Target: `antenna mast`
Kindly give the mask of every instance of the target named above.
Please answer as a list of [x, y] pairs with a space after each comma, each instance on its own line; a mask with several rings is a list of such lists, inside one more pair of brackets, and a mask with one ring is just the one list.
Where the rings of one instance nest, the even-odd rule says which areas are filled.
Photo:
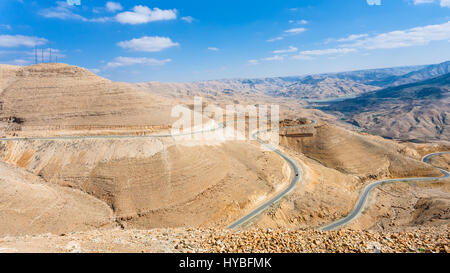
[[37, 51], [37, 46], [35, 46], [35, 64], [39, 63], [38, 62]]

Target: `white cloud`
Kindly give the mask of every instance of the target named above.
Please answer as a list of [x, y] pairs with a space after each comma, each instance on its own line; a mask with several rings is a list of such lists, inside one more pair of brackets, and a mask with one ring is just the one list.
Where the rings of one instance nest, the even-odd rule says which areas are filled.
[[191, 23], [195, 20], [193, 17], [189, 16], [184, 16], [186, 17], [181, 17], [181, 21], [182, 20], [186, 22]]
[[32, 47], [45, 44], [49, 41], [48, 40], [44, 38], [35, 37], [31, 36], [15, 35], [0, 35], [0, 47], [17, 47], [21, 46]]
[[208, 50], [213, 51], [219, 51], [219, 48], [215, 47], [208, 47]]
[[450, 21], [442, 24], [411, 28], [412, 29], [394, 31], [377, 35], [372, 37], [367, 37], [343, 46], [347, 47], [369, 49], [380, 49], [397, 48], [414, 46], [425, 45], [429, 44], [432, 41], [441, 41], [450, 40]]
[[271, 53], [277, 54], [288, 53], [296, 52], [298, 50], [297, 48], [293, 46], [289, 46], [289, 48], [287, 49], [276, 50]]
[[251, 65], [255, 65], [260, 64], [260, 61], [283, 61], [287, 55], [274, 55], [269, 57], [258, 59], [254, 59], [248, 60], [248, 64]]
[[15, 65], [21, 66], [33, 64], [32, 63], [30, 60], [20, 59], [14, 59], [16, 60], [6, 62], [6, 64]]
[[360, 39], [366, 37], [368, 37], [368, 34], [352, 34], [345, 38], [338, 39], [337, 41], [340, 42], [348, 42]]
[[107, 2], [106, 5], [106, 9], [111, 12], [114, 12], [121, 11], [123, 8], [121, 4], [117, 2]]
[[300, 52], [300, 55], [313, 55], [317, 56], [321, 55], [338, 54], [345, 54], [347, 53], [356, 51], [356, 49], [352, 48], [329, 48], [331, 49], [312, 50], [304, 51]]
[[124, 57], [118, 57], [113, 60], [114, 61], [106, 63], [106, 68], [114, 68], [126, 66], [138, 65], [159, 66], [163, 65], [169, 62], [171, 62], [171, 59], [166, 59], [160, 60], [152, 58], [140, 57], [142, 58]]
[[270, 57], [264, 58], [260, 59], [263, 61], [283, 61], [285, 56], [286, 55], [275, 55]]
[[170, 47], [179, 46], [179, 43], [173, 42], [170, 38], [166, 37], [152, 36], [153, 37], [145, 36], [140, 38], [136, 38], [128, 41], [120, 41], [117, 45], [123, 48], [128, 49], [135, 51], [150, 52], [158, 52]]
[[285, 30], [283, 34], [277, 37], [266, 40], [268, 42], [273, 42], [277, 41], [282, 40], [287, 36], [292, 35], [296, 35], [301, 33], [307, 30], [304, 28], [293, 28]]
[[293, 59], [300, 60], [313, 60], [314, 58], [310, 56], [301, 54], [296, 55], [292, 56]]
[[265, 41], [269, 42], [273, 42], [277, 41], [282, 40], [285, 38], [281, 36], [277, 36], [279, 37], [272, 38]]
[[416, 5], [429, 3], [433, 3], [435, 1], [433, 0], [413, 0], [414, 4]]
[[40, 15], [46, 18], [54, 18], [66, 20], [67, 19], [73, 19], [85, 21], [88, 20], [82, 16], [75, 14], [72, 10], [75, 8], [74, 5], [70, 5], [65, 2], [61, 1], [57, 1], [55, 7], [52, 7], [44, 9], [39, 11], [39, 15]]
[[303, 19], [301, 20], [289, 20], [289, 23], [293, 24], [297, 24], [304, 25], [308, 24], [308, 21]]
[[[434, 3], [436, 1], [434, 0], [413, 0], [413, 2], [415, 5], [426, 4]], [[450, 7], [450, 0], [440, 0], [440, 6], [443, 7]]]
[[367, 0], [367, 4], [373, 6], [373, 5], [377, 5], [377, 6], [381, 5], [381, 0]]
[[177, 18], [177, 12], [175, 9], [169, 10], [162, 10], [158, 8], [154, 8], [152, 9], [146, 6], [139, 5], [132, 8], [133, 11], [128, 11], [120, 13], [116, 15], [116, 20], [121, 23], [126, 24], [142, 24], [150, 22], [166, 20], [173, 20]]
[[356, 51], [356, 49], [350, 48], [328, 48], [330, 49], [311, 50], [303, 51], [296, 55], [292, 56], [292, 59], [301, 60], [310, 60], [314, 59], [313, 56], [333, 55], [334, 54], [345, 54]]
[[65, 2], [61, 1], [57, 1], [55, 7], [48, 8], [40, 10], [38, 14], [46, 18], [52, 18], [64, 20], [77, 20], [85, 22], [99, 22], [101, 23], [110, 21], [113, 19], [110, 17], [93, 18], [89, 19], [82, 16], [73, 12], [73, 10], [77, 8], [75, 5], [70, 5]]
[[298, 34], [303, 32], [307, 30], [304, 28], [293, 28], [283, 31], [286, 33], [294, 34]]
[[336, 54], [344, 54], [361, 50], [388, 49], [415, 46], [426, 45], [433, 41], [450, 41], [450, 21], [442, 24], [411, 28], [410, 29], [393, 31], [372, 36], [365, 34], [356, 34], [337, 40], [339, 42], [343, 43], [340, 47], [336, 48], [303, 51], [292, 58], [297, 59], [305, 59], [305, 56], [316, 56]]

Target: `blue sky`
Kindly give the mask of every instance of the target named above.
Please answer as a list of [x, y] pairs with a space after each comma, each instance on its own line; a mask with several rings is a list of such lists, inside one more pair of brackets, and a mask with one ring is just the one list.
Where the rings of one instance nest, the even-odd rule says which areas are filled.
[[408, 65], [437, 63], [450, 59], [450, 0], [340, 0], [266, 1], [240, 0], [217, 1], [183, 0], [178, 1], [86, 0], [0, 0], [0, 63], [23, 65], [34, 64], [34, 48], [45, 49], [44, 56], [47, 62], [50, 47], [54, 61], [58, 56], [58, 61], [87, 68], [102, 76], [118, 81], [172, 81], [176, 82], [231, 78], [246, 78], [297, 75]]

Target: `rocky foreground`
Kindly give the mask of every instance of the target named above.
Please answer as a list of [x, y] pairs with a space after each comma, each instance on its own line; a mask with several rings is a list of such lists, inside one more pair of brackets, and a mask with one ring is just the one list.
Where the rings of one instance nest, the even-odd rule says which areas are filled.
[[391, 252], [403, 252], [450, 253], [450, 237], [449, 226], [444, 227], [414, 229], [404, 232], [379, 232], [346, 230], [322, 232], [315, 230], [263, 230], [231, 231], [211, 229], [196, 229], [188, 228], [141, 230], [123, 230], [119, 229], [107, 230], [99, 230], [56, 235], [49, 234], [39, 235], [30, 235], [18, 237], [5, 237], [0, 239], [0, 252], [146, 252], [183, 252], [187, 253], [204, 252], [226, 253], [235, 252], [239, 253], [243, 252], [248, 253], [311, 252], [368, 253]]

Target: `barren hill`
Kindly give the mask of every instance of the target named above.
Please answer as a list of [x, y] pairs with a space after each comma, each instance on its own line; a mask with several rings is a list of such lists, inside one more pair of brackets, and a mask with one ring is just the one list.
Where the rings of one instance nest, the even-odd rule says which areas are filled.
[[425, 67], [421, 69], [407, 73], [403, 75], [391, 78], [391, 81], [387, 81], [386, 84], [395, 86], [402, 85], [410, 83], [418, 82], [437, 77], [450, 73], [450, 60], [439, 64], [431, 65]]
[[47, 63], [23, 67], [14, 67], [1, 65], [0, 104], [0, 119], [4, 121], [13, 118], [25, 126], [60, 125], [115, 125], [119, 124], [136, 125], [158, 125], [170, 123], [168, 101], [153, 95], [135, 90], [121, 84], [115, 83], [97, 76], [87, 70], [77, 67], [64, 64]]
[[[50, 186], [69, 187], [89, 195], [110, 207], [118, 221], [123, 226], [131, 225], [145, 228], [166, 226], [224, 226], [260, 201], [276, 193], [287, 181], [291, 174], [284, 161], [275, 154], [263, 151], [257, 146], [244, 141], [226, 142], [220, 140], [179, 140], [169, 137], [127, 138], [105, 138], [95, 139], [45, 139], [0, 141], [0, 157], [3, 162], [22, 168], [39, 177]], [[62, 64], [41, 64], [27, 67], [5, 67], [9, 73], [2, 76], [9, 80], [0, 96], [3, 106], [1, 113], [4, 123], [14, 123], [18, 125], [17, 134], [24, 134], [23, 130], [29, 128], [45, 128], [39, 132], [45, 136], [54, 136], [67, 128], [107, 128], [98, 134], [109, 135], [108, 126], [124, 126], [124, 134], [132, 134], [136, 125], [170, 125], [172, 121], [168, 117], [171, 109], [169, 101], [154, 94], [150, 94], [131, 88], [125, 84], [114, 83], [99, 77], [84, 69]], [[28, 199], [41, 198], [42, 193], [30, 191]], [[20, 201], [26, 206], [34, 206], [25, 200]], [[56, 130], [48, 129], [50, 125], [60, 129]], [[56, 198], [66, 198], [56, 194]]]
[[245, 99], [254, 97], [285, 98], [289, 98], [298, 100], [303, 99], [322, 99], [332, 97], [346, 96], [364, 93], [378, 89], [376, 86], [371, 86], [345, 79], [315, 75], [316, 76], [294, 77], [288, 77], [253, 79], [241, 79], [212, 81], [188, 83], [141, 83], [135, 84], [140, 88], [151, 93], [160, 93], [164, 90], [165, 94], [175, 97], [185, 95], [201, 94], [207, 97], [221, 96]]
[[15, 235], [36, 234], [52, 232], [57, 234], [61, 233], [84, 230], [89, 230], [93, 228], [110, 228], [114, 226], [114, 219], [112, 210], [103, 202], [80, 191], [47, 183], [41, 178], [20, 168], [10, 166], [0, 161], [0, 216], [2, 220], [0, 223], [0, 235]]
[[448, 73], [450, 61], [439, 64], [362, 70], [336, 73], [327, 73], [314, 75], [279, 77], [273, 77], [249, 79], [232, 79], [185, 83], [170, 83], [148, 82], [134, 84], [139, 88], [150, 93], [157, 94], [175, 99], [185, 96], [201, 95], [213, 101], [219, 97], [232, 98], [236, 100], [243, 100], [251, 98], [287, 98], [298, 101], [307, 100], [318, 100], [359, 95], [386, 87], [422, 81]]
[[450, 111], [450, 73], [443, 76], [421, 82], [393, 87], [365, 94], [353, 99], [346, 100], [338, 103], [332, 103], [328, 106], [323, 108], [324, 110], [341, 112], [351, 121], [373, 133], [388, 137], [406, 139], [439, 139], [446, 140], [450, 139], [450, 130], [449, 132], [450, 121], [449, 117]]
[[[429, 165], [420, 162], [421, 157], [416, 150], [402, 144], [376, 136], [357, 133], [327, 124], [318, 124], [312, 129], [290, 129], [289, 134], [281, 135], [280, 143], [286, 150], [306, 164], [305, 178], [301, 185], [295, 189], [293, 193], [255, 220], [256, 226], [263, 227], [317, 227], [324, 224], [329, 223], [346, 215], [351, 211], [363, 187], [376, 180], [394, 177], [441, 176], [440, 172]], [[378, 213], [372, 213], [372, 222], [365, 222], [356, 228], [370, 228], [376, 220]]]

